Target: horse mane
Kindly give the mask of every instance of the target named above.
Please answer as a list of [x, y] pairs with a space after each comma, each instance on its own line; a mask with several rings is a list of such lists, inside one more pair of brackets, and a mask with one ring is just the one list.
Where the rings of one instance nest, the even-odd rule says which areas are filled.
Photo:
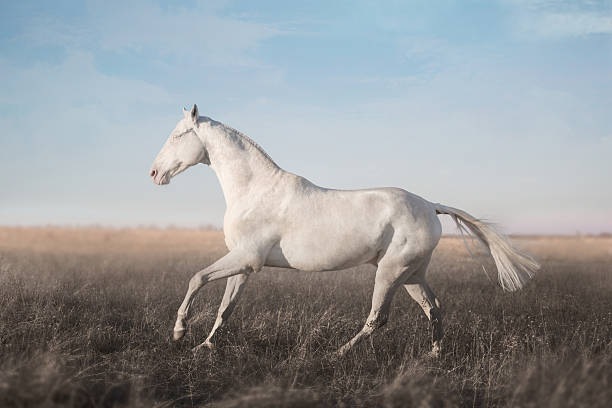
[[202, 118], [210, 123], [215, 126], [219, 126], [222, 128], [228, 133], [232, 135], [242, 141], [245, 142], [259, 152], [275, 166], [279, 167], [278, 165], [260, 145], [245, 134], [229, 126], [217, 121], [207, 117], [200, 117]]

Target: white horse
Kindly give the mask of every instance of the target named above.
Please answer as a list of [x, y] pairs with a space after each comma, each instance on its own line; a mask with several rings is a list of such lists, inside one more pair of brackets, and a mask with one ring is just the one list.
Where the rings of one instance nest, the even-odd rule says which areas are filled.
[[377, 266], [370, 313], [361, 331], [337, 351], [342, 356], [361, 340], [386, 323], [392, 298], [402, 285], [430, 319], [433, 331], [433, 355], [439, 354], [443, 335], [440, 303], [426, 282], [425, 275], [430, 258], [441, 236], [441, 226], [437, 214], [449, 214], [461, 229], [466, 227], [487, 246], [497, 266], [499, 280], [503, 289], [513, 291], [521, 288], [539, 267], [535, 261], [513, 249], [491, 226], [460, 210], [431, 202], [398, 188], [383, 188], [345, 191], [318, 187], [306, 179], [281, 169], [254, 141], [232, 128], [206, 117], [199, 117], [196, 105], [190, 111], [184, 110], [184, 118], [180, 120], [154, 161], [150, 174], [156, 184], [168, 184], [170, 179], [196, 163], [208, 164], [217, 174], [227, 205], [224, 221], [225, 242], [230, 252], [192, 277], [185, 297], [178, 311], [174, 332], [174, 340], [182, 338], [186, 329], [186, 322], [194, 296], [203, 285], [214, 280], [228, 278], [225, 292], [213, 328], [204, 342], [195, 348], [212, 347], [214, 333], [226, 323], [251, 273], [259, 271], [265, 266], [291, 268], [303, 271], [326, 271], [343, 269], [369, 263]]

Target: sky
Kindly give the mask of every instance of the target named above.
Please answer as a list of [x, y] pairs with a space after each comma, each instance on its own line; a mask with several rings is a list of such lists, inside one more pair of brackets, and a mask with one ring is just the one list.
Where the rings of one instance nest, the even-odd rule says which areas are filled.
[[285, 169], [326, 187], [350, 189], [392, 185], [498, 223], [504, 232], [528, 234], [612, 233], [612, 1], [501, 0], [497, 1], [131, 1], [57, 1], [1, 2], [0, 13], [0, 225], [221, 226], [225, 205], [214, 171], [203, 165], [195, 166], [162, 187], [154, 185], [148, 175], [153, 159], [182, 115], [182, 108], [197, 103], [201, 115], [209, 116], [251, 136]]

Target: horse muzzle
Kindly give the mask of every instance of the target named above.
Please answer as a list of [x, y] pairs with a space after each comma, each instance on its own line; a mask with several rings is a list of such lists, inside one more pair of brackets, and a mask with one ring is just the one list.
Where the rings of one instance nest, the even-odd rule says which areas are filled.
[[169, 184], [170, 180], [170, 177], [168, 176], [168, 172], [163, 172], [163, 173], [156, 169], [152, 169], [149, 174], [155, 184], [160, 185], [164, 185]]

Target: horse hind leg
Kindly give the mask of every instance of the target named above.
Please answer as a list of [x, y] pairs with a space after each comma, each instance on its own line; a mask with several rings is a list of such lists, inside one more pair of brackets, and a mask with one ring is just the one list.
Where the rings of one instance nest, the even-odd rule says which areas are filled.
[[379, 264], [376, 274], [375, 282], [370, 313], [362, 329], [348, 342], [337, 351], [337, 356], [343, 356], [358, 343], [372, 334], [377, 329], [385, 325], [388, 319], [389, 311], [391, 302], [396, 290], [402, 284], [403, 268], [401, 267], [384, 266]]
[[430, 321], [432, 328], [432, 349], [429, 356], [435, 357], [439, 357], [441, 350], [441, 344], [443, 336], [443, 330], [441, 304], [425, 280], [425, 270], [427, 266], [426, 264], [421, 273], [415, 276], [415, 280], [407, 283], [404, 286], [410, 296], [417, 302], [424, 312], [427, 317]]

